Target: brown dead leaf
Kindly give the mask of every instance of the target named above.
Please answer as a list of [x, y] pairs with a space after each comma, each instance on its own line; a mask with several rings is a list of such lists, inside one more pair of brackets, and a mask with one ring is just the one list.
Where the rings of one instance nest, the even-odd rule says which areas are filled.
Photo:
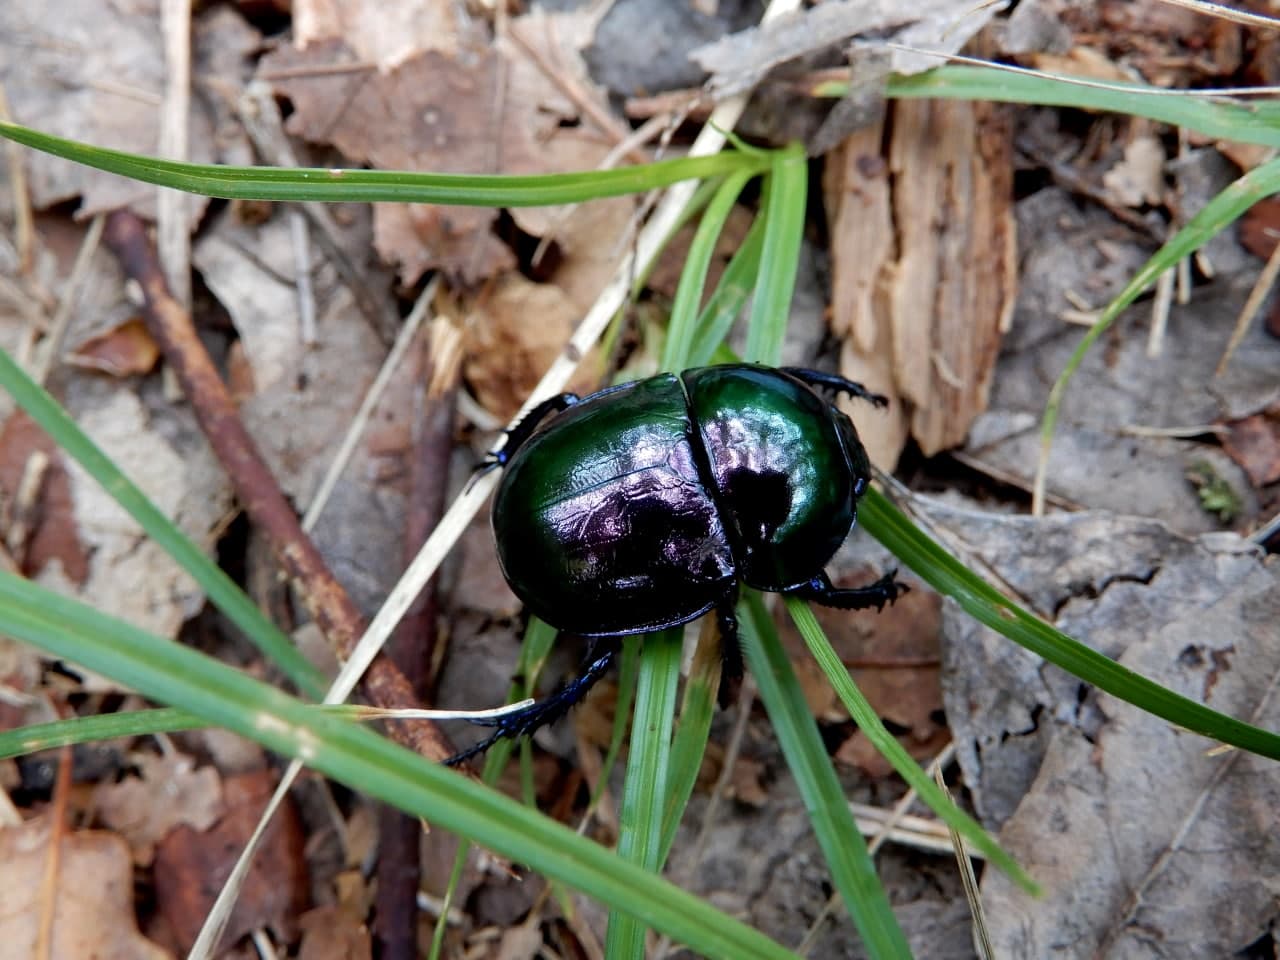
[[40, 901], [49, 852], [50, 832], [48, 820], [43, 818], [0, 830], [0, 857], [4, 880], [0, 885], [0, 957], [4, 960], [28, 960], [36, 956], [37, 928], [46, 910], [53, 909], [52, 938], [49, 960], [82, 960], [89, 957], [105, 960], [168, 960], [172, 955], [139, 933], [133, 911], [133, 869], [128, 847], [120, 837], [104, 831], [83, 831], [61, 837], [55, 901], [51, 906]]
[[196, 768], [192, 758], [175, 752], [162, 755], [140, 754], [132, 758], [140, 770], [140, 776], [130, 776], [119, 782], [99, 784], [94, 791], [94, 803], [99, 817], [106, 826], [123, 835], [129, 844], [135, 863], [145, 867], [152, 862], [156, 844], [178, 825], [186, 825], [198, 831], [208, 830], [223, 813], [222, 784], [217, 771], [211, 766]]
[[[466, 331], [464, 375], [479, 401], [489, 410], [505, 420], [514, 416], [570, 336], [579, 318], [578, 308], [557, 286], [534, 283], [517, 274], [509, 274], [496, 282], [492, 294], [476, 306]], [[597, 355], [593, 352], [579, 367], [569, 389], [581, 391], [591, 388], [599, 376]]]
[[[8, 0], [0, 5], [0, 70], [13, 118], [45, 132], [102, 146], [153, 155], [158, 151], [161, 98], [165, 84], [166, 62], [162, 40], [159, 0], [137, 0], [128, 4], [86, 3], [75, 0]], [[85, 215], [127, 206], [153, 219], [156, 190], [115, 175], [31, 151], [23, 151], [32, 203], [38, 210], [78, 196], [83, 199], [78, 213]], [[215, 158], [212, 128], [203, 109], [189, 111], [189, 160], [207, 164]], [[204, 198], [188, 197], [187, 210], [193, 227], [209, 202]]]
[[406, 0], [391, 4], [376, 0], [295, 0], [292, 4], [292, 28], [296, 45], [304, 49], [315, 44], [337, 39], [343, 40], [360, 60], [375, 64], [380, 71], [391, 70], [413, 55], [429, 50], [451, 54], [457, 50], [460, 30], [459, 10], [453, 0]]
[[1239, 230], [1241, 243], [1253, 254], [1265, 260], [1271, 256], [1280, 240], [1280, 197], [1273, 196], [1261, 200], [1255, 204], [1241, 217]]
[[[314, 142], [331, 143], [353, 160], [376, 168], [444, 172], [495, 173], [532, 163], [538, 147], [529, 123], [538, 119], [518, 112], [519, 103], [504, 104], [511, 117], [494, 108], [504, 97], [502, 61], [490, 48], [458, 60], [434, 50], [415, 55], [384, 75], [350, 70], [354, 54], [338, 40], [299, 51], [283, 48], [263, 59], [260, 71], [295, 105], [287, 130]], [[515, 264], [511, 252], [489, 230], [497, 211], [481, 207], [417, 208], [412, 213], [401, 204], [378, 204], [375, 209], [375, 238], [381, 257], [398, 266], [403, 282], [412, 283], [427, 269], [441, 269], [472, 284]]]
[[1132, 83], [1135, 77], [1103, 52], [1087, 45], [1076, 45], [1067, 54], [1045, 53], [1034, 53], [1027, 58], [1028, 65], [1036, 69], [1051, 73], [1107, 82]]
[[[383, 75], [351, 68], [357, 56], [339, 40], [311, 44], [305, 51], [279, 50], [264, 60], [261, 73], [295, 103], [288, 129], [310, 140], [336, 145], [345, 155], [378, 168], [444, 172], [532, 174], [594, 168], [628, 129], [614, 124], [606, 97], [592, 85], [579, 53], [590, 42], [593, 14], [533, 12], [510, 21], [506, 32], [493, 47], [450, 54], [433, 48], [409, 57]], [[516, 263], [511, 251], [490, 230], [497, 212], [485, 208], [376, 205], [375, 242], [382, 259], [395, 265], [406, 284], [432, 269], [441, 269], [471, 285], [508, 270]], [[560, 209], [519, 208], [511, 212], [519, 227], [534, 236], [554, 235], [560, 259], [555, 279], [584, 311], [616, 263], [619, 237], [631, 213], [631, 202], [622, 198], [590, 203], [567, 213]]]
[[[155, 861], [157, 907], [182, 952], [190, 950], [219, 889], [231, 872], [238, 854], [248, 840], [275, 787], [276, 775], [270, 771], [260, 771], [229, 778], [224, 783], [225, 815], [211, 830], [200, 832], [183, 825], [170, 832], [157, 847]], [[254, 929], [270, 925], [289, 939], [292, 925], [307, 896], [307, 874], [303, 849], [304, 837], [295, 806], [287, 799], [267, 828], [221, 942], [228, 945]]]
[[[36, 502], [31, 530], [20, 553], [15, 553], [13, 559], [24, 572], [33, 576], [50, 564], [56, 564], [73, 584], [82, 584], [88, 575], [88, 558], [85, 547], [77, 533], [70, 482], [56, 446], [46, 433], [22, 411], [15, 411], [0, 429], [0, 491], [12, 512], [31, 456], [38, 453], [48, 458], [48, 466]], [[10, 550], [15, 551], [20, 545], [10, 544]]]
[[1134, 137], [1125, 147], [1123, 159], [1102, 175], [1102, 183], [1110, 200], [1120, 206], [1137, 208], [1145, 204], [1158, 205], [1165, 200], [1165, 183], [1164, 174], [1166, 158], [1164, 147], [1153, 133], [1145, 133]]
[[159, 349], [147, 330], [145, 323], [140, 318], [131, 318], [118, 326], [89, 338], [67, 356], [66, 362], [80, 368], [104, 372], [117, 377], [124, 377], [149, 373], [154, 367], [159, 358]]
[[[159, 417], [145, 407], [138, 395], [124, 385], [98, 378], [83, 378], [75, 386], [82, 394], [72, 397], [69, 404], [85, 432], [161, 510], [198, 543], [205, 543], [231, 505], [225, 476], [201, 438], [191, 436], [180, 451], [170, 439], [180, 426], [170, 420], [164, 433], [154, 421]], [[89, 575], [79, 592], [80, 598], [101, 610], [164, 636], [173, 637], [182, 623], [200, 608], [205, 595], [195, 582], [77, 463], [67, 464], [77, 534], [90, 553]], [[65, 570], [52, 564], [42, 570], [37, 580], [48, 586], [75, 594]]]
[[303, 932], [297, 960], [371, 960], [372, 948], [370, 933], [361, 916], [343, 905], [331, 904], [313, 909], [302, 915], [299, 922]]
[[1280, 411], [1273, 410], [1236, 421], [1229, 425], [1230, 431], [1222, 440], [1223, 448], [1245, 471], [1254, 487], [1260, 487], [1280, 481]]

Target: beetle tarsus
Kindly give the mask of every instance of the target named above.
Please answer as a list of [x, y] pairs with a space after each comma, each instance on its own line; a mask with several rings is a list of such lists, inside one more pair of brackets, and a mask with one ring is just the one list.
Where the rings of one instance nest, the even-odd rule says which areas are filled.
[[826, 573], [822, 572], [807, 583], [788, 592], [821, 605], [840, 609], [853, 610], [874, 608], [880, 612], [886, 603], [892, 605], [897, 598], [910, 591], [910, 586], [895, 579], [897, 572], [895, 568], [870, 585], [858, 588], [844, 589], [834, 587]]
[[528, 441], [547, 417], [576, 405], [581, 398], [576, 394], [570, 393], [561, 393], [539, 403], [509, 429], [504, 431], [507, 439], [501, 448], [490, 451], [476, 469], [476, 477], [480, 476], [492, 470], [505, 466], [520, 447]]
[[472, 724], [496, 728], [493, 735], [443, 761], [448, 766], [455, 766], [480, 754], [500, 740], [531, 735], [542, 727], [556, 722], [584, 698], [597, 681], [609, 670], [617, 654], [616, 642], [605, 642], [594, 647], [589, 655], [589, 662], [581, 674], [549, 696], [522, 709], [496, 717], [469, 720]]
[[828, 389], [838, 393], [844, 393], [867, 401], [878, 407], [887, 407], [889, 401], [887, 397], [871, 391], [861, 384], [836, 375], [806, 368], [790, 367], [782, 367], [782, 371], [811, 387]]

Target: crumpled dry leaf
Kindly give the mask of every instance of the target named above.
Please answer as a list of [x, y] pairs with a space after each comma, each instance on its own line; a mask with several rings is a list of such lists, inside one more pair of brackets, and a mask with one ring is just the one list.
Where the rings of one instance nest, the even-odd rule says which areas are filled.
[[1164, 203], [1166, 191], [1164, 176], [1166, 158], [1164, 148], [1159, 139], [1154, 134], [1146, 133], [1135, 137], [1125, 145], [1123, 158], [1103, 174], [1102, 182], [1110, 199], [1118, 205], [1137, 208], [1145, 204], [1156, 205]]
[[153, 369], [159, 358], [159, 348], [151, 337], [144, 322], [137, 318], [130, 318], [123, 323], [84, 341], [67, 356], [66, 362], [71, 365], [120, 377], [124, 377], [148, 373]]
[[198, 831], [208, 830], [223, 813], [222, 779], [212, 765], [196, 768], [193, 758], [177, 753], [159, 755], [144, 753], [134, 756], [133, 761], [140, 769], [140, 775], [127, 777], [119, 782], [98, 784], [94, 790], [94, 804], [97, 814], [104, 824], [124, 836], [129, 844], [135, 863], [145, 867], [151, 863], [156, 844], [178, 825], [186, 825]]
[[[1194, 293], [1189, 304], [1173, 306], [1161, 355], [1151, 359], [1146, 352], [1149, 305], [1130, 309], [1116, 322], [1107, 341], [1089, 352], [1064, 394], [1048, 468], [1048, 492], [1084, 506], [1157, 517], [1183, 534], [1216, 529], [1218, 520], [1201, 509], [1196, 492], [1185, 477], [1192, 462], [1205, 459], [1244, 502], [1239, 522], [1248, 524], [1258, 509], [1249, 484], [1240, 468], [1215, 446], [1167, 436], [1124, 433], [1125, 428], [1188, 428], [1249, 416], [1280, 401], [1280, 343], [1257, 327], [1250, 330], [1233, 359], [1230, 378], [1215, 379], [1212, 373], [1229, 334], [1221, 320], [1237, 313], [1253, 278], [1222, 278]], [[1014, 345], [999, 357], [988, 411], [975, 420], [966, 450], [968, 461], [1029, 488], [1040, 451], [1039, 424], [1051, 378], [1064, 368], [1081, 335], [1078, 328], [1056, 321], [1044, 310], [1045, 288], [1036, 282], [1028, 291], [1028, 329], [1015, 330]], [[1045, 255], [1042, 269], [1051, 270], [1064, 259], [1059, 240], [1047, 237], [1055, 252]], [[1041, 304], [1038, 319], [1030, 316], [1034, 302]]]
[[128, 848], [122, 838], [105, 831], [83, 831], [61, 836], [55, 904], [45, 906], [40, 900], [49, 852], [50, 824], [45, 817], [0, 830], [0, 862], [3, 866], [4, 882], [0, 884], [0, 959], [25, 960], [36, 956], [37, 930], [44, 909], [55, 910], [49, 960], [170, 960], [171, 954], [138, 933], [133, 910], [133, 868]]
[[[1234, 955], [1263, 934], [1275, 916], [1274, 892], [1257, 879], [1280, 873], [1280, 853], [1272, 842], [1272, 813], [1280, 799], [1280, 769], [1273, 762], [1239, 752], [1211, 754], [1212, 743], [1090, 688], [950, 609], [944, 691], [958, 755], [977, 808], [989, 823], [1005, 820], [999, 840], [1047, 889], [1044, 900], [1029, 899], [995, 870], [984, 877], [984, 899], [997, 956], [1048, 956], [1066, 942], [1081, 956], [1166, 958]], [[1275, 626], [1280, 620], [1280, 572], [1251, 544], [1231, 534], [1212, 534], [1186, 541], [1156, 522], [1093, 513], [1037, 519], [981, 516], [929, 506], [931, 517], [1029, 601], [1056, 616], [1061, 629], [1182, 695], [1271, 730], [1280, 722], [1280, 707], [1272, 695], [1280, 668]]]
[[[606, 98], [591, 85], [579, 56], [595, 20], [587, 13], [552, 14], [536, 11], [509, 21], [506, 33], [491, 47], [452, 54], [429, 49], [405, 59], [384, 75], [350, 69], [354, 54], [339, 40], [313, 44], [304, 51], [282, 49], [264, 59], [260, 73], [295, 104], [287, 129], [314, 142], [331, 143], [352, 159], [378, 168], [469, 173], [534, 174], [593, 168], [604, 159], [611, 144], [556, 81], [561, 76], [595, 105], [595, 117], [611, 117]], [[514, 267], [514, 253], [491, 230], [497, 211], [479, 207], [375, 205], [375, 242], [382, 259], [397, 266], [404, 283], [414, 283], [425, 271], [439, 268], [471, 285]], [[519, 209], [511, 214], [522, 229], [539, 237], [554, 232], [561, 262], [555, 279], [586, 309], [616, 260], [617, 238], [631, 211], [629, 200], [596, 201], [567, 214], [562, 210]], [[336, 65], [345, 69], [325, 72], [320, 68]], [[296, 75], [299, 67], [310, 68], [307, 76]]]
[[[1000, 8], [1000, 4], [974, 4], [966, 0], [923, 0], [908, 6], [889, 0], [829, 0], [819, 5], [722, 38], [694, 50], [689, 56], [713, 77], [709, 83], [719, 97], [741, 92], [753, 85], [774, 67], [865, 34], [891, 35], [893, 40], [905, 45], [947, 53], [957, 52]], [[941, 58], [894, 49], [884, 63], [884, 72], [915, 73], [938, 66]], [[883, 50], [882, 41], [866, 45]]]
[[[178, 430], [190, 431], [189, 411], [162, 409], [152, 414], [128, 385], [95, 378], [78, 378], [69, 385], [67, 405], [83, 430], [163, 512], [197, 543], [207, 543], [232, 506], [226, 478], [203, 439], [192, 434], [178, 435]], [[192, 578], [76, 463], [67, 463], [77, 533], [89, 556], [88, 577], [79, 590], [60, 563], [47, 564], [33, 579], [74, 596], [103, 612], [164, 636], [173, 637], [183, 622], [200, 610], [205, 596]]]
[[[183, 953], [190, 949], [219, 890], [231, 872], [237, 856], [252, 833], [274, 789], [277, 775], [266, 770], [228, 778], [224, 783], [225, 814], [214, 827], [202, 833], [184, 825], [169, 832], [156, 850], [155, 871], [158, 910]], [[221, 942], [227, 945], [252, 930], [267, 926], [289, 933], [308, 892], [302, 828], [293, 802], [287, 799], [269, 823]]]
[[333, 39], [342, 39], [361, 60], [374, 64], [383, 72], [393, 69], [413, 55], [430, 49], [452, 55], [467, 22], [460, 22], [460, 8], [451, 0], [404, 0], [391, 4], [375, 0], [294, 0], [291, 7], [294, 42], [301, 48]]
[[1254, 486], [1259, 487], [1280, 481], [1280, 408], [1235, 421], [1229, 425], [1229, 433], [1222, 438], [1223, 447], [1230, 456], [1244, 468]]
[[[161, 100], [165, 84], [166, 65], [161, 34], [159, 0], [136, 0], [130, 4], [86, 3], [75, 0], [8, 0], [0, 5], [0, 75], [15, 121], [38, 127], [42, 131], [104, 147], [155, 155], [158, 148]], [[156, 188], [50, 156], [27, 151], [25, 158], [32, 203], [39, 210], [80, 195], [82, 215], [126, 206], [153, 219]], [[215, 158], [211, 126], [203, 110], [192, 109], [188, 129], [189, 159], [207, 164]], [[209, 200], [189, 196], [187, 208], [192, 226], [197, 223]]]
[[[475, 395], [485, 408], [506, 421], [515, 415], [571, 334], [579, 317], [579, 309], [557, 285], [537, 284], [514, 272], [503, 277], [494, 284], [491, 294], [478, 303], [466, 328], [466, 357], [464, 374]], [[599, 374], [596, 363], [589, 359], [581, 365], [568, 389], [573, 392], [593, 389]]]
[[330, 904], [315, 908], [302, 915], [299, 922], [303, 932], [297, 960], [369, 960], [373, 956], [370, 932], [362, 916], [348, 907], [340, 904]]

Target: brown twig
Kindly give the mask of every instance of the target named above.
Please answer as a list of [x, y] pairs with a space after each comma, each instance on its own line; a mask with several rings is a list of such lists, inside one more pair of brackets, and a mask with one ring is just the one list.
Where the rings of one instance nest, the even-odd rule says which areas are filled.
[[[104, 237], [127, 275], [138, 283], [145, 297], [144, 316], [149, 332], [160, 346], [171, 369], [175, 372], [206, 436], [229, 477], [250, 520], [266, 534], [280, 564], [297, 589], [304, 605], [341, 658], [349, 656], [366, 625], [351, 599], [330, 572], [312, 541], [302, 530], [296, 516], [240, 420], [228, 391], [196, 333], [189, 314], [170, 295], [142, 220], [127, 211], [115, 211], [108, 218]], [[373, 661], [364, 679], [365, 692], [375, 705], [390, 708], [406, 708], [418, 706], [411, 683], [389, 659], [381, 655]], [[389, 730], [398, 741], [432, 759], [441, 760], [453, 754], [453, 747], [435, 724], [421, 719], [394, 723]]]
[[[420, 348], [414, 403], [414, 427], [409, 476], [409, 492], [404, 545], [406, 563], [412, 559], [444, 513], [449, 460], [452, 449], [454, 398], [458, 381], [459, 365], [439, 357], [428, 357], [425, 345]], [[417, 894], [420, 883], [420, 820], [385, 804], [380, 809], [377, 898], [374, 931], [378, 956], [383, 960], [417, 960]], [[425, 696], [431, 683], [429, 664], [433, 663], [437, 637], [438, 600], [434, 580], [430, 581], [398, 626], [385, 650], [421, 696]]]

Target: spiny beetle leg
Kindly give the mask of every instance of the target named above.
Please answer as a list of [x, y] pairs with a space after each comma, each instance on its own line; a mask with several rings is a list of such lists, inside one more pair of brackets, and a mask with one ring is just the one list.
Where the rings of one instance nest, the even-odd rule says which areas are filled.
[[879, 612], [886, 603], [891, 604], [900, 596], [910, 591], [909, 585], [895, 580], [897, 569], [890, 571], [875, 582], [865, 587], [844, 589], [834, 587], [826, 573], [822, 572], [807, 583], [786, 592], [828, 607], [851, 610], [875, 608]]
[[489, 452], [484, 460], [476, 469], [477, 476], [506, 465], [519, 448], [529, 440], [547, 417], [573, 406], [579, 402], [580, 398], [576, 393], [561, 393], [541, 402], [532, 409], [511, 428], [506, 431], [506, 441], [500, 449]]
[[885, 396], [872, 392], [861, 384], [836, 375], [805, 368], [783, 367], [782, 371], [812, 387], [828, 389], [837, 392], [842, 392], [865, 400], [878, 407], [886, 407], [889, 402]]
[[716, 606], [716, 617], [720, 635], [722, 666], [721, 678], [718, 693], [718, 703], [722, 709], [727, 708], [736, 697], [744, 675], [744, 666], [738, 631], [738, 622], [735, 609], [737, 589], [733, 595]]
[[588, 656], [589, 662], [579, 675], [553, 694], [522, 709], [496, 717], [470, 720], [477, 725], [497, 728], [494, 734], [444, 761], [447, 766], [454, 766], [482, 753], [499, 740], [531, 735], [543, 726], [556, 722], [584, 698], [597, 681], [609, 670], [618, 652], [617, 641], [606, 639], [594, 644]]

